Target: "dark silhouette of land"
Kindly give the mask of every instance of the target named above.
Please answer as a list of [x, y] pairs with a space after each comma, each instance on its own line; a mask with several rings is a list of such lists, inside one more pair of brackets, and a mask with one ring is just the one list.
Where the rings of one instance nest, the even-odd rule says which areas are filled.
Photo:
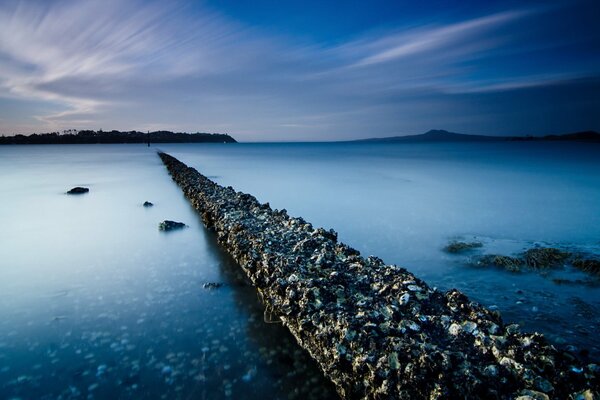
[[498, 136], [476, 135], [463, 134], [450, 132], [443, 130], [431, 130], [426, 133], [415, 135], [363, 139], [352, 141], [356, 142], [408, 143], [427, 142], [481, 142], [504, 141], [572, 141], [595, 142], [600, 142], [600, 133], [593, 131], [588, 131], [565, 134], [558, 135], [536, 136], [512, 136], [506, 137]]
[[[235, 139], [228, 134], [210, 133], [186, 133], [166, 131], [145, 132], [135, 131], [122, 132], [114, 130], [110, 131], [74, 130], [69, 130], [62, 133], [56, 132], [26, 135], [0, 136], [0, 145], [13, 144], [109, 144], [132, 143], [238, 143]], [[423, 134], [363, 139], [349, 141], [359, 143], [411, 143], [444, 142], [494, 142], [517, 141], [557, 141], [600, 142], [600, 133], [593, 131], [586, 131], [566, 134], [539, 136], [496, 136], [464, 134], [451, 132], [444, 130], [431, 130]]]
[[69, 130], [62, 133], [56, 132], [26, 135], [4, 136], [0, 137], [0, 144], [106, 144], [129, 143], [236, 143], [236, 140], [227, 134], [211, 133], [178, 133], [167, 131], [144, 132], [136, 131], [123, 132], [114, 130], [105, 132], [104, 131], [80, 130], [82, 131]]

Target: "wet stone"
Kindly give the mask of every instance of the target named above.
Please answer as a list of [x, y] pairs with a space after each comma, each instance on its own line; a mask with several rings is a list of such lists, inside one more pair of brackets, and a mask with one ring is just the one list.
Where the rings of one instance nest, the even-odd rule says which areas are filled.
[[217, 289], [222, 287], [223, 285], [223, 283], [213, 282], [207, 282], [202, 285], [202, 287], [205, 289]]
[[540, 247], [527, 250], [522, 256], [524, 262], [529, 268], [536, 269], [547, 269], [563, 265], [561, 264], [572, 254], [555, 248], [546, 248]]
[[600, 276], [600, 260], [596, 259], [587, 259], [577, 258], [571, 263], [574, 267], [582, 271], [595, 275]]
[[511, 272], [520, 272], [522, 268], [523, 263], [520, 259], [512, 257], [501, 255], [486, 255], [477, 260], [477, 265], [482, 266], [493, 266], [501, 268]]
[[187, 227], [187, 225], [181, 222], [178, 222], [169, 220], [165, 220], [159, 224], [159, 230], [164, 231], [170, 231], [175, 230], [182, 229]]
[[89, 192], [89, 188], [83, 187], [73, 187], [73, 188], [67, 191], [66, 193], [72, 195], [88, 193]]
[[444, 251], [451, 253], [462, 253], [473, 250], [477, 248], [482, 248], [483, 244], [479, 242], [467, 242], [455, 241], [451, 241], [448, 245], [444, 247]]
[[548, 276], [551, 270], [564, 270], [569, 264], [576, 269], [591, 275], [591, 277], [584, 279], [570, 279], [563, 277], [548, 277], [555, 283], [561, 285], [577, 285], [593, 287], [600, 286], [600, 260], [593, 255], [575, 254], [557, 248], [547, 247], [535, 247], [515, 256], [511, 256], [491, 254], [475, 257], [475, 264], [471, 260], [468, 264], [480, 267], [487, 267], [492, 266], [504, 269], [511, 272], [517, 272], [532, 271], [540, 273], [543, 276]]

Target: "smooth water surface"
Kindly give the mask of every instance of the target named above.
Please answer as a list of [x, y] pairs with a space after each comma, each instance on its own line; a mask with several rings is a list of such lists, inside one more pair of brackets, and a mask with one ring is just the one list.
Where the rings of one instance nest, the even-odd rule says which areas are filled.
[[[280, 324], [266, 324], [255, 290], [239, 276], [239, 269], [219, 248], [212, 233], [206, 231], [199, 218], [170, 177], [153, 149], [134, 145], [0, 146], [0, 255], [0, 399], [115, 398], [217, 399], [222, 398], [327, 398], [333, 395], [332, 387], [309, 356], [299, 348], [289, 333]], [[190, 227], [181, 231], [159, 232], [158, 225], [164, 218], [184, 222]], [[72, 186], [90, 187], [88, 195], [65, 195]], [[202, 288], [208, 282], [225, 284], [217, 289]], [[142, 202], [152, 201], [155, 207], [143, 208]]]
[[[279, 324], [264, 323], [263, 309], [254, 290], [239, 275], [239, 268], [224, 254], [171, 179], [152, 148], [136, 145], [0, 146], [0, 317], [0, 398], [329, 398], [334, 394], [317, 367]], [[164, 144], [161, 148], [221, 184], [255, 195], [260, 201], [321, 226], [338, 230], [340, 239], [362, 252], [403, 266], [439, 289], [458, 288], [482, 304], [499, 309], [505, 320], [522, 323], [523, 329], [543, 331], [554, 343], [588, 350], [597, 361], [600, 351], [594, 335], [600, 328], [600, 288], [582, 285], [557, 285], [551, 278], [590, 279], [571, 270], [518, 274], [469, 266], [471, 257], [487, 253], [511, 254], [541, 243], [600, 255], [600, 146], [596, 144], [558, 143], [378, 144], [324, 143], [318, 144]], [[485, 247], [464, 256], [446, 254], [442, 248], [453, 238], [478, 239]], [[165, 218], [185, 222], [190, 228], [170, 233], [158, 232], [157, 224]], [[76, 185], [90, 187], [89, 194], [70, 196], [63, 192]], [[205, 282], [225, 283], [220, 289], [203, 289]], [[141, 206], [146, 199], [156, 205], [150, 209]]]

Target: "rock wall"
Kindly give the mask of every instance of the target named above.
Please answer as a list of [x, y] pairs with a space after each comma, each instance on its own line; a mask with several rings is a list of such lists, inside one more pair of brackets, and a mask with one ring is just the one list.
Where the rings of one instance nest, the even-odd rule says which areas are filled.
[[600, 368], [594, 364], [585, 364], [569, 353], [556, 350], [539, 333], [521, 334], [517, 325], [504, 325], [499, 314], [470, 301], [465, 295], [455, 289], [444, 293], [431, 288], [406, 270], [373, 257], [363, 258], [355, 249], [338, 242], [336, 232], [314, 227], [302, 219], [288, 216], [285, 210], [272, 210], [268, 204], [260, 204], [255, 197], [215, 183], [168, 154], [159, 153], [170, 174], [196, 209], [200, 212], [207, 227], [215, 231], [221, 244], [236, 260], [258, 290], [272, 318], [279, 318], [335, 384], [341, 397], [349, 399], [439, 399], [443, 398], [496, 399], [598, 399]]

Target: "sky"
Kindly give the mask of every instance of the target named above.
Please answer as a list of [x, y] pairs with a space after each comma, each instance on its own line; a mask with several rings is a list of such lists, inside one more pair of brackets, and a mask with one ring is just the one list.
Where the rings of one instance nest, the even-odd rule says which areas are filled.
[[91, 0], [0, 0], [0, 133], [4, 135], [77, 129], [158, 130], [229, 133], [239, 141], [325, 141], [416, 134], [435, 128], [470, 134], [507, 135], [538, 135], [600, 129], [600, 1], [354, 1], [209, 0], [205, 1]]

